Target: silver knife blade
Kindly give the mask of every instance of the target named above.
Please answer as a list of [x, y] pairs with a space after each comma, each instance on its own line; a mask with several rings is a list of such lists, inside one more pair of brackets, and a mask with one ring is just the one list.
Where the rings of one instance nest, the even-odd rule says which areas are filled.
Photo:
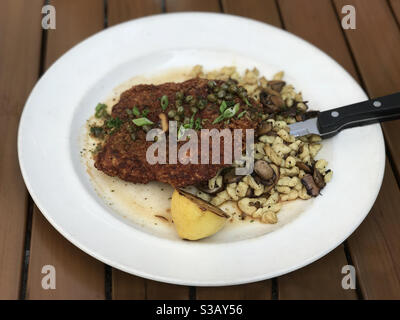
[[317, 124], [317, 118], [312, 118], [302, 122], [297, 122], [289, 125], [290, 130], [290, 134], [296, 137], [312, 134], [320, 135], [320, 133]]

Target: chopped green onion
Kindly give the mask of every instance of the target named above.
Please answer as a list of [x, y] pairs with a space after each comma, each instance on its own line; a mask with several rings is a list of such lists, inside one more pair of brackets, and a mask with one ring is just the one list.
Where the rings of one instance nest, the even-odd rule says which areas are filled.
[[96, 118], [100, 118], [104, 116], [105, 114], [106, 116], [106, 111], [107, 105], [102, 103], [98, 103], [95, 109], [95, 116]]
[[202, 129], [202, 120], [199, 118], [197, 118], [195, 122], [195, 130], [199, 130]]
[[150, 111], [148, 108], [144, 109], [142, 112], [142, 116], [145, 117], [147, 116]]
[[222, 121], [223, 120], [231, 118], [236, 114], [240, 107], [240, 104], [238, 103], [233, 106], [234, 107], [228, 108], [218, 117], [214, 120], [213, 124], [215, 124]]
[[106, 121], [106, 126], [109, 128], [113, 128], [117, 129], [121, 126], [122, 122], [118, 117], [116, 118], [112, 118]]
[[252, 105], [245, 96], [244, 98], [243, 96], [243, 99], [248, 106], [252, 106]]
[[226, 100], [223, 100], [220, 106], [220, 112], [221, 114], [224, 113], [224, 112], [227, 108], [228, 107], [226, 102], [224, 101]]
[[139, 116], [140, 114], [140, 112], [138, 108], [136, 107], [138, 106], [134, 106], [132, 110], [132, 111], [135, 116]]
[[169, 101], [168, 102], [168, 97], [167, 95], [163, 95], [161, 99], [161, 104], [162, 110], [165, 110], [167, 108]]
[[241, 112], [237, 117], [237, 119], [239, 119], [243, 117], [243, 115], [248, 111], [245, 110]]
[[151, 125], [154, 123], [145, 117], [143, 117], [141, 118], [133, 119], [132, 122], [136, 125], [138, 126]]

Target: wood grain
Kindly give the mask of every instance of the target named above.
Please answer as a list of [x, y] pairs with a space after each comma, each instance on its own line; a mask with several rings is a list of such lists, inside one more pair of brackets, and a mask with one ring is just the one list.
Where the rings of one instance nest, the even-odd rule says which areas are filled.
[[282, 26], [277, 5], [275, 0], [262, 0], [264, 1], [254, 0], [240, 1], [234, 0], [222, 0], [223, 11], [227, 13], [241, 16], [254, 19], [262, 22], [266, 22], [277, 27], [281, 28]]
[[398, 25], [400, 26], [400, 0], [389, 0], [389, 3], [397, 20]]
[[[104, 278], [104, 265], [81, 251], [60, 235], [45, 219], [35, 206], [33, 214], [30, 261], [28, 274], [27, 299], [105, 299]], [[94, 33], [103, 29], [103, 0], [88, 0], [83, 2], [76, 0], [57, 0], [49, 2], [56, 7], [56, 30], [49, 30], [45, 63], [47, 69], [58, 57], [72, 46]], [[43, 265], [53, 265], [56, 270], [56, 290], [44, 290], [41, 285], [41, 279], [45, 275], [41, 274]]]
[[400, 216], [398, 210], [400, 207], [400, 194], [390, 164], [386, 161], [386, 169], [382, 187], [379, 195], [373, 208], [366, 219], [350, 238], [348, 242], [351, 250], [351, 254], [357, 271], [357, 277], [360, 283], [361, 290], [365, 299], [400, 299], [400, 244], [399, 240], [400, 228]]
[[194, 0], [165, 0], [166, 10], [167, 12], [171, 12], [194, 11], [201, 11], [216, 12], [220, 12], [220, 7], [219, 0], [200, 0], [202, 1]]
[[[31, 256], [29, 268], [27, 292], [26, 295], [27, 299], [105, 299], [104, 276], [104, 265], [81, 251], [67, 240], [51, 227], [39, 210], [35, 207], [32, 227]], [[43, 290], [41, 282], [45, 274], [42, 274], [42, 268], [46, 265], [54, 266], [56, 273], [56, 289]]]
[[24, 252], [24, 245], [27, 211], [27, 192], [18, 166], [17, 147], [17, 130], [21, 111], [28, 95], [38, 77], [40, 57], [41, 25], [41, 14], [42, 0], [35, 0], [27, 2], [23, 0], [5, 0], [0, 2], [0, 112], [0, 134], [1, 138], [0, 149], [0, 279], [0, 299], [17, 299], [19, 295]]
[[222, 300], [226, 299], [237, 300], [270, 300], [272, 297], [272, 289], [271, 280], [266, 280], [268, 281], [263, 281], [241, 285], [234, 286], [216, 287], [198, 287], [196, 291], [196, 298], [200, 300]]
[[153, 14], [158, 14], [162, 12], [162, 0], [148, 0], [144, 1], [138, 0], [108, 0], [108, 25], [110, 26], [127, 21], [133, 19]]
[[356, 291], [352, 289], [344, 290], [341, 285], [344, 274], [341, 273], [342, 267], [348, 264], [345, 255], [343, 254], [344, 250], [343, 245], [341, 245], [330, 253], [328, 258], [323, 258], [306, 267], [292, 273], [279, 277], [278, 281], [279, 287], [279, 299], [291, 300], [298, 299], [312, 300], [353, 299], [357, 299], [357, 295]]
[[[144, 279], [139, 277], [133, 276], [116, 269], [112, 269], [112, 299], [189, 299], [189, 288], [184, 286], [177, 286]], [[133, 0], [135, 1], [119, 0], [110, 0], [108, 3], [108, 25], [110, 26], [132, 19], [152, 14], [157, 14], [162, 12], [162, 1], [157, 0], [149, 1]]]
[[320, 48], [343, 66], [352, 76], [358, 80], [358, 76], [346, 43], [346, 41], [335, 11], [330, 0], [298, 0], [294, 3], [289, 0], [279, 0], [278, 2], [286, 30], [295, 34]]
[[[370, 214], [349, 240], [349, 244], [352, 256], [358, 272], [363, 294], [366, 298], [375, 299], [398, 299], [400, 295], [399, 285], [400, 271], [399, 259], [400, 255], [398, 237], [400, 233], [400, 224], [398, 210], [399, 189], [388, 162], [384, 181], [378, 198]], [[355, 6], [357, 14], [357, 30], [345, 30], [346, 35], [369, 95], [374, 97], [400, 91], [400, 57], [398, 53], [400, 49], [400, 33], [398, 26], [386, 1], [373, 0], [363, 1], [354, 0], [346, 1], [333, 1], [339, 14], [343, 5], [348, 4]], [[400, 162], [399, 121], [386, 122], [383, 127], [388, 148], [392, 157], [395, 170], [398, 174]]]
[[[338, 13], [344, 4], [351, 4], [356, 7], [357, 17], [357, 26], [356, 30], [346, 30], [345, 33], [347, 37], [361, 74], [364, 80], [367, 91], [371, 97], [378, 97], [400, 91], [400, 31], [397, 23], [386, 1], [372, 0], [366, 1], [335, 1]], [[400, 124], [400, 120], [387, 122], [382, 125], [385, 134], [386, 142], [395, 164], [396, 173], [399, 174], [400, 170], [400, 140], [398, 139]]]

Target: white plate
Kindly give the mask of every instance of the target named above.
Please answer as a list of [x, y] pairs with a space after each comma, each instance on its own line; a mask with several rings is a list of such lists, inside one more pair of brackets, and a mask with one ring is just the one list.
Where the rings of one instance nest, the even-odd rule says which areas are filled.
[[385, 153], [382, 133], [379, 124], [347, 130], [325, 142], [321, 157], [326, 158], [334, 172], [333, 180], [324, 190], [324, 194], [311, 202], [298, 217], [267, 234], [239, 239], [212, 237], [205, 241], [190, 242], [147, 232], [116, 214], [95, 192], [79, 156], [79, 135], [86, 119], [93, 113], [93, 107], [108, 96], [114, 87], [134, 76], [154, 74], [175, 67], [203, 64], [207, 69], [234, 64], [241, 68], [257, 66], [267, 77], [280, 70], [286, 70], [286, 80], [302, 91], [312, 108], [323, 110], [365, 100], [365, 93], [346, 71], [328, 56], [310, 44], [286, 32], [265, 24], [235, 16], [203, 13], [182, 13], [153, 16], [124, 23], [101, 32], [84, 41], [65, 54], [47, 71], [34, 88], [25, 106], [19, 127], [18, 148], [21, 169], [27, 186], [37, 206], [54, 227], [72, 243], [94, 257], [116, 268], [143, 277], [176, 284], [217, 286], [245, 283], [274, 277], [307, 265], [334, 249], [352, 233], [367, 215], [376, 198], [383, 178]]

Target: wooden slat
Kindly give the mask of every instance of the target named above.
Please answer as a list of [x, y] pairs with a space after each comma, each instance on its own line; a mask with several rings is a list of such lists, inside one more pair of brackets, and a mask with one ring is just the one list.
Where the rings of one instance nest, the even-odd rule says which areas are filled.
[[145, 1], [135, 0], [108, 0], [108, 6], [107, 15], [108, 25], [110, 26], [129, 20], [153, 14], [157, 14], [162, 12], [162, 0], [149, 0]]
[[[105, 299], [104, 265], [98, 261], [90, 257], [75, 247], [59, 234], [44, 218], [35, 206], [33, 216], [31, 246], [31, 252], [28, 277], [27, 294], [27, 299]], [[48, 36], [45, 66], [49, 67], [59, 56], [72, 46], [87, 37], [103, 28], [104, 15], [103, 0], [89, 0], [85, 1], [71, 0], [57, 0], [50, 3], [56, 7], [56, 30], [48, 30]], [[41, 273], [43, 265], [53, 265], [56, 270], [56, 290], [44, 290], [41, 285], [41, 280], [44, 275]]]
[[0, 149], [0, 279], [0, 299], [17, 299], [19, 295], [24, 246], [27, 210], [27, 192], [18, 166], [17, 149], [17, 129], [20, 116], [24, 103], [38, 76], [40, 58], [41, 22], [41, 12], [42, 0], [36, 0], [27, 2], [23, 0], [5, 0], [0, 2], [0, 111], [0, 134], [1, 138]]
[[[348, 264], [347, 260], [343, 253], [344, 251], [343, 245], [341, 245], [330, 253], [328, 259], [323, 258], [306, 267], [292, 273], [279, 277], [278, 281], [279, 287], [279, 299], [295, 299], [318, 300], [347, 299], [358, 299], [355, 290], [350, 289], [344, 290], [341, 285], [344, 275], [341, 273], [342, 267]], [[316, 270], [319, 272], [314, 272]]]
[[398, 24], [400, 25], [400, 0], [389, 0], [389, 4], [390, 4], [393, 11], [397, 19]]
[[272, 295], [271, 281], [262, 281], [258, 282], [241, 285], [221, 287], [198, 287], [196, 291], [196, 298], [200, 300], [222, 300], [226, 299], [237, 300], [270, 300]]
[[[389, 7], [386, 1], [374, 0], [368, 0], [367, 2], [361, 1], [334, 1], [339, 13], [343, 5], [348, 4], [352, 4], [356, 7], [357, 17], [357, 30], [345, 31], [355, 58], [369, 94], [372, 98], [400, 91], [400, 31]], [[400, 120], [389, 122], [382, 124], [385, 135], [386, 141], [395, 163], [397, 173], [400, 173], [400, 141], [398, 138], [400, 131]]]
[[203, 11], [220, 12], [220, 7], [219, 0], [200, 0], [202, 1], [194, 0], [166, 0], [166, 11], [169, 12], [193, 11]]
[[282, 26], [277, 5], [275, 0], [262, 0], [264, 1], [254, 0], [241, 1], [231, 0], [222, 0], [223, 11], [227, 13], [247, 17], [267, 23], [281, 28]]
[[[361, 287], [364, 297], [372, 299], [398, 299], [400, 295], [400, 266], [399, 262], [400, 252], [400, 245], [398, 239], [400, 232], [400, 224], [398, 210], [399, 189], [388, 162], [382, 189], [373, 209], [365, 221], [349, 240], [349, 244], [352, 256], [361, 280]], [[357, 29], [345, 31], [354, 56], [368, 92], [370, 96], [378, 96], [391, 93], [395, 91], [400, 91], [400, 57], [398, 53], [400, 49], [400, 32], [386, 1], [369, 0], [367, 6], [365, 1], [334, 1], [337, 11], [340, 12], [343, 5], [348, 4], [355, 5], [357, 12]], [[388, 148], [392, 156], [396, 171], [399, 172], [400, 162], [400, 144], [398, 140], [400, 121], [386, 122], [383, 127]]]
[[[177, 286], [148, 280], [128, 274], [116, 269], [112, 269], [112, 299], [189, 299], [189, 288], [184, 286]], [[108, 25], [110, 26], [132, 19], [152, 14], [157, 14], [162, 12], [162, 0], [147, 1], [135, 0], [108, 0]]]
[[323, 50], [341, 64], [352, 76], [358, 80], [356, 70], [348, 50], [342, 30], [337, 18], [336, 13], [332, 5], [331, 0], [298, 0], [294, 6], [291, 0], [279, 0], [278, 3], [280, 8], [285, 29], [293, 33], [310, 42]]
[[386, 167], [385, 176], [381, 190], [374, 207], [365, 221], [350, 238], [348, 242], [351, 250], [351, 254], [357, 271], [357, 275], [364, 298], [369, 299], [400, 299], [400, 245], [399, 241], [400, 227], [400, 216], [398, 211], [400, 207], [400, 196], [390, 164], [386, 161]]

